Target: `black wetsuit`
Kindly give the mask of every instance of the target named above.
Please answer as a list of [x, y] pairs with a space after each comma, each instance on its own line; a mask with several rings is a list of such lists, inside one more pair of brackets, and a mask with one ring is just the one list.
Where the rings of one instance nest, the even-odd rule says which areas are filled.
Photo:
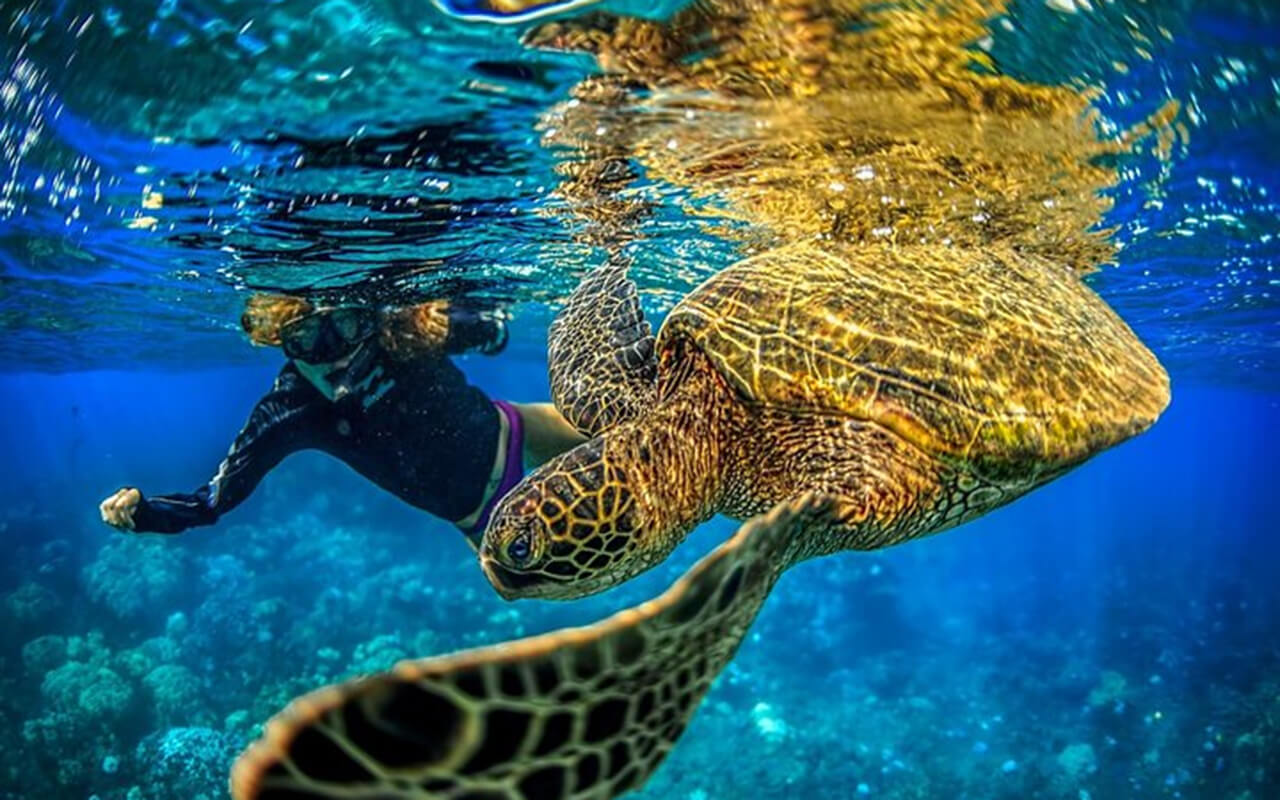
[[[410, 504], [446, 520], [459, 521], [473, 513], [486, 498], [502, 428], [498, 409], [482, 391], [468, 383], [461, 371], [444, 355], [400, 361], [379, 350], [368, 389], [334, 401], [325, 396], [290, 362], [281, 370], [269, 392], [257, 403], [212, 480], [192, 493], [143, 497], [133, 516], [135, 531], [175, 533], [194, 526], [209, 525], [247, 498], [265, 475], [289, 454], [306, 449], [321, 450], [343, 461], [360, 474]], [[494, 340], [494, 328], [503, 322], [471, 316], [475, 327], [452, 320], [447, 352], [457, 353]]]

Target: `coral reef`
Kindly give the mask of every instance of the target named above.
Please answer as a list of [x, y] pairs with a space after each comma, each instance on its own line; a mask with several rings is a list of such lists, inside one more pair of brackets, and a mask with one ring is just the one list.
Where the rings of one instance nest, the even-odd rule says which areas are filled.
[[[1184, 622], [1173, 606], [1133, 600], [1157, 595], [1141, 586], [1163, 580], [1144, 559], [1137, 578], [1131, 562], [1087, 579], [1116, 625], [1092, 626], [1067, 609], [1029, 616], [1017, 601], [1038, 591], [1012, 578], [1000, 592], [968, 599], [954, 612], [922, 595], [933, 577], [947, 571], [952, 546], [940, 539], [923, 548], [838, 558], [804, 566], [786, 577], [664, 767], [637, 797], [718, 800], [731, 797], [792, 798], [839, 796], [901, 800], [931, 797], [1082, 799], [1128, 797], [1262, 799], [1280, 779], [1280, 686], [1265, 668], [1274, 599], [1249, 589], [1250, 615], [1210, 609], [1198, 623], [1215, 639], [1201, 646], [1179, 632]], [[124, 800], [223, 798], [229, 762], [268, 717], [301, 692], [352, 675], [385, 669], [397, 661], [586, 621], [654, 593], [733, 526], [713, 523], [664, 566], [609, 595], [571, 604], [506, 604], [493, 595], [456, 532], [385, 500], [327, 527], [279, 491], [254, 517], [244, 516], [217, 537], [188, 536], [136, 549], [117, 534], [87, 528], [84, 559], [63, 559], [40, 583], [76, 585], [38, 631], [13, 627], [0, 686], [10, 701], [0, 707], [0, 783], [0, 798], [73, 797]], [[9, 571], [3, 596], [49, 605], [21, 571]]]
[[177, 542], [139, 537], [117, 536], [99, 551], [97, 559], [85, 567], [83, 577], [85, 589], [92, 600], [105, 606], [120, 619], [136, 618], [144, 614], [167, 614], [166, 609], [174, 606], [187, 577], [184, 551]]
[[17, 589], [7, 594], [4, 600], [4, 608], [13, 621], [22, 626], [38, 626], [46, 623], [62, 604], [58, 597], [46, 587], [32, 581], [27, 581]]
[[135, 757], [142, 776], [141, 793], [143, 797], [179, 797], [191, 800], [218, 800], [225, 797], [225, 780], [238, 746], [236, 737], [204, 727], [175, 727], [148, 737], [138, 744]]

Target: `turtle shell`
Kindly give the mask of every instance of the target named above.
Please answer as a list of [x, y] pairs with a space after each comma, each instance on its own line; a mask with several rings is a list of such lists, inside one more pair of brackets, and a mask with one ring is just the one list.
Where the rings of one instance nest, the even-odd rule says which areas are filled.
[[1150, 426], [1169, 401], [1168, 377], [1156, 359], [1114, 311], [1070, 270], [1042, 258], [996, 247], [984, 249], [793, 245], [748, 258], [713, 276], [678, 304], [664, 324], [657, 347], [670, 358], [676, 339], [685, 339], [703, 352], [744, 401], [801, 412], [870, 420], [933, 454], [999, 482], [1034, 480], [1065, 468]]

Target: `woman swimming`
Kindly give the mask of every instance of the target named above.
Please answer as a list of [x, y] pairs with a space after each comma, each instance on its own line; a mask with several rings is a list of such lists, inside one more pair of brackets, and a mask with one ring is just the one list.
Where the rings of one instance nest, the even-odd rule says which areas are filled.
[[280, 295], [251, 296], [240, 321], [254, 343], [280, 347], [289, 360], [256, 406], [211, 480], [193, 492], [144, 497], [138, 488], [125, 486], [99, 504], [103, 521], [117, 528], [143, 532], [176, 533], [192, 527], [212, 524], [248, 497], [265, 475], [289, 454], [308, 448], [325, 451], [409, 504], [456, 524], [477, 546], [493, 506], [522, 476], [525, 463], [538, 464], [584, 440], [549, 403], [519, 404], [490, 399], [469, 382], [448, 356], [470, 351], [494, 355], [505, 347], [508, 332], [501, 312], [461, 310], [442, 301], [388, 308], [353, 305], [316, 306], [304, 299]]

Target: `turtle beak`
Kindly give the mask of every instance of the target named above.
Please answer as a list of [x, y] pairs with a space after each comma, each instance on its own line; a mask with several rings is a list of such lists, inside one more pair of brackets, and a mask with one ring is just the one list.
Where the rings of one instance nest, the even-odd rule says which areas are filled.
[[507, 568], [495, 559], [482, 551], [481, 558], [481, 567], [487, 579], [499, 594], [505, 599], [511, 601], [530, 594], [526, 591], [521, 591], [536, 585], [540, 582], [536, 576], [517, 572]]
[[500, 560], [493, 556], [482, 546], [480, 553], [481, 568], [489, 582], [503, 599], [510, 600], [534, 598], [549, 599], [565, 599], [576, 596], [558, 591], [567, 581], [540, 571], [532, 571], [526, 572], [514, 570], [502, 564]]

